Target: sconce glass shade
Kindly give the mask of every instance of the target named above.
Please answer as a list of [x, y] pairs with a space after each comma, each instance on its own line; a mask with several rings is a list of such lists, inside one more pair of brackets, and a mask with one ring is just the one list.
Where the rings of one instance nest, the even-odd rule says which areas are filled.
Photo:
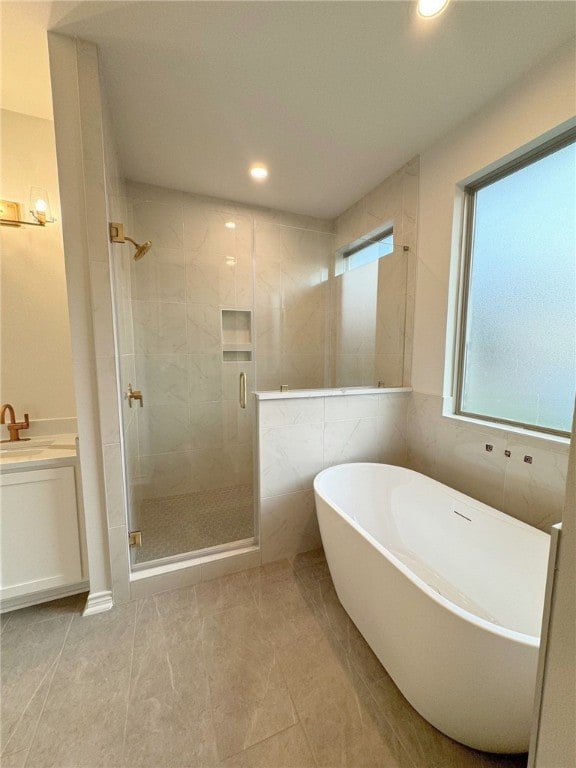
[[448, 4], [449, 0], [418, 0], [417, 8], [419, 16], [426, 18], [430, 18], [438, 15], [443, 12]]
[[53, 221], [47, 190], [39, 187], [33, 186], [30, 192], [30, 212], [37, 222], [43, 224], [49, 221]]

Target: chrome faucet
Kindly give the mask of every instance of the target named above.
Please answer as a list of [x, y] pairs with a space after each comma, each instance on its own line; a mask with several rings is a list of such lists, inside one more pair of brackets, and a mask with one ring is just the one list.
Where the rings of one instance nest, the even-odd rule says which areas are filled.
[[[4, 403], [0, 409], [0, 424], [7, 426], [10, 436], [8, 440], [2, 440], [1, 442], [11, 442], [28, 440], [31, 438], [21, 438], [18, 431], [29, 428], [29, 415], [25, 413], [23, 422], [17, 422], [15, 416], [14, 408], [10, 403]], [[6, 411], [10, 418], [10, 420], [6, 425]]]

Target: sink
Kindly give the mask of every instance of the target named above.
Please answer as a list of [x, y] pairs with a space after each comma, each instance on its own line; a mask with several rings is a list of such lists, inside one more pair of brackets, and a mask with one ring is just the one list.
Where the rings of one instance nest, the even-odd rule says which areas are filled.
[[25, 441], [20, 441], [8, 442], [0, 444], [0, 452], [4, 455], [18, 455], [24, 452], [28, 452], [40, 448], [44, 449], [50, 446], [54, 443], [54, 439], [40, 440], [32, 439]]
[[4, 458], [18, 458], [23, 457], [29, 458], [41, 455], [46, 449], [41, 447], [35, 448], [29, 448], [7, 449], [3, 447], [0, 452], [0, 455]]
[[7, 442], [0, 444], [0, 472], [10, 471], [12, 467], [18, 469], [25, 467], [29, 462], [31, 466], [42, 466], [47, 465], [51, 462], [65, 462], [76, 457], [76, 446], [74, 433], [57, 435], [33, 437], [29, 440]]

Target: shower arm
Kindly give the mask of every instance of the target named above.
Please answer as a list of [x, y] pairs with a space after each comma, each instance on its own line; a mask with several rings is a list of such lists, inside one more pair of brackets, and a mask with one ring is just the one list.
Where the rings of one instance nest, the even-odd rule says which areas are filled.
[[152, 244], [149, 240], [141, 244], [137, 242], [132, 238], [125, 235], [123, 223], [118, 222], [109, 222], [109, 235], [111, 243], [124, 243], [127, 241], [134, 245], [136, 251], [133, 259], [138, 260], [149, 251]]

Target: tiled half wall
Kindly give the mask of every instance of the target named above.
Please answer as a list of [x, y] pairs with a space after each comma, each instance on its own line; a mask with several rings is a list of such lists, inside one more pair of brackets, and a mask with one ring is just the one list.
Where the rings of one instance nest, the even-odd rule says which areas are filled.
[[406, 416], [409, 391], [384, 392], [373, 394], [322, 395], [307, 397], [290, 397], [275, 399], [258, 399], [258, 442], [259, 464], [258, 475], [260, 510], [260, 539], [262, 562], [266, 563], [321, 546], [314, 504], [313, 479], [322, 469], [342, 463], [368, 461], [405, 465], [407, 455], [406, 436]]
[[562, 518], [568, 457], [568, 444], [448, 418], [442, 415], [442, 397], [398, 390], [372, 394], [327, 394], [315, 396], [257, 400], [259, 473], [260, 539], [262, 562], [269, 562], [318, 547], [320, 539], [314, 504], [313, 479], [321, 469], [341, 463], [365, 461], [383, 462], [409, 467], [545, 531]]

